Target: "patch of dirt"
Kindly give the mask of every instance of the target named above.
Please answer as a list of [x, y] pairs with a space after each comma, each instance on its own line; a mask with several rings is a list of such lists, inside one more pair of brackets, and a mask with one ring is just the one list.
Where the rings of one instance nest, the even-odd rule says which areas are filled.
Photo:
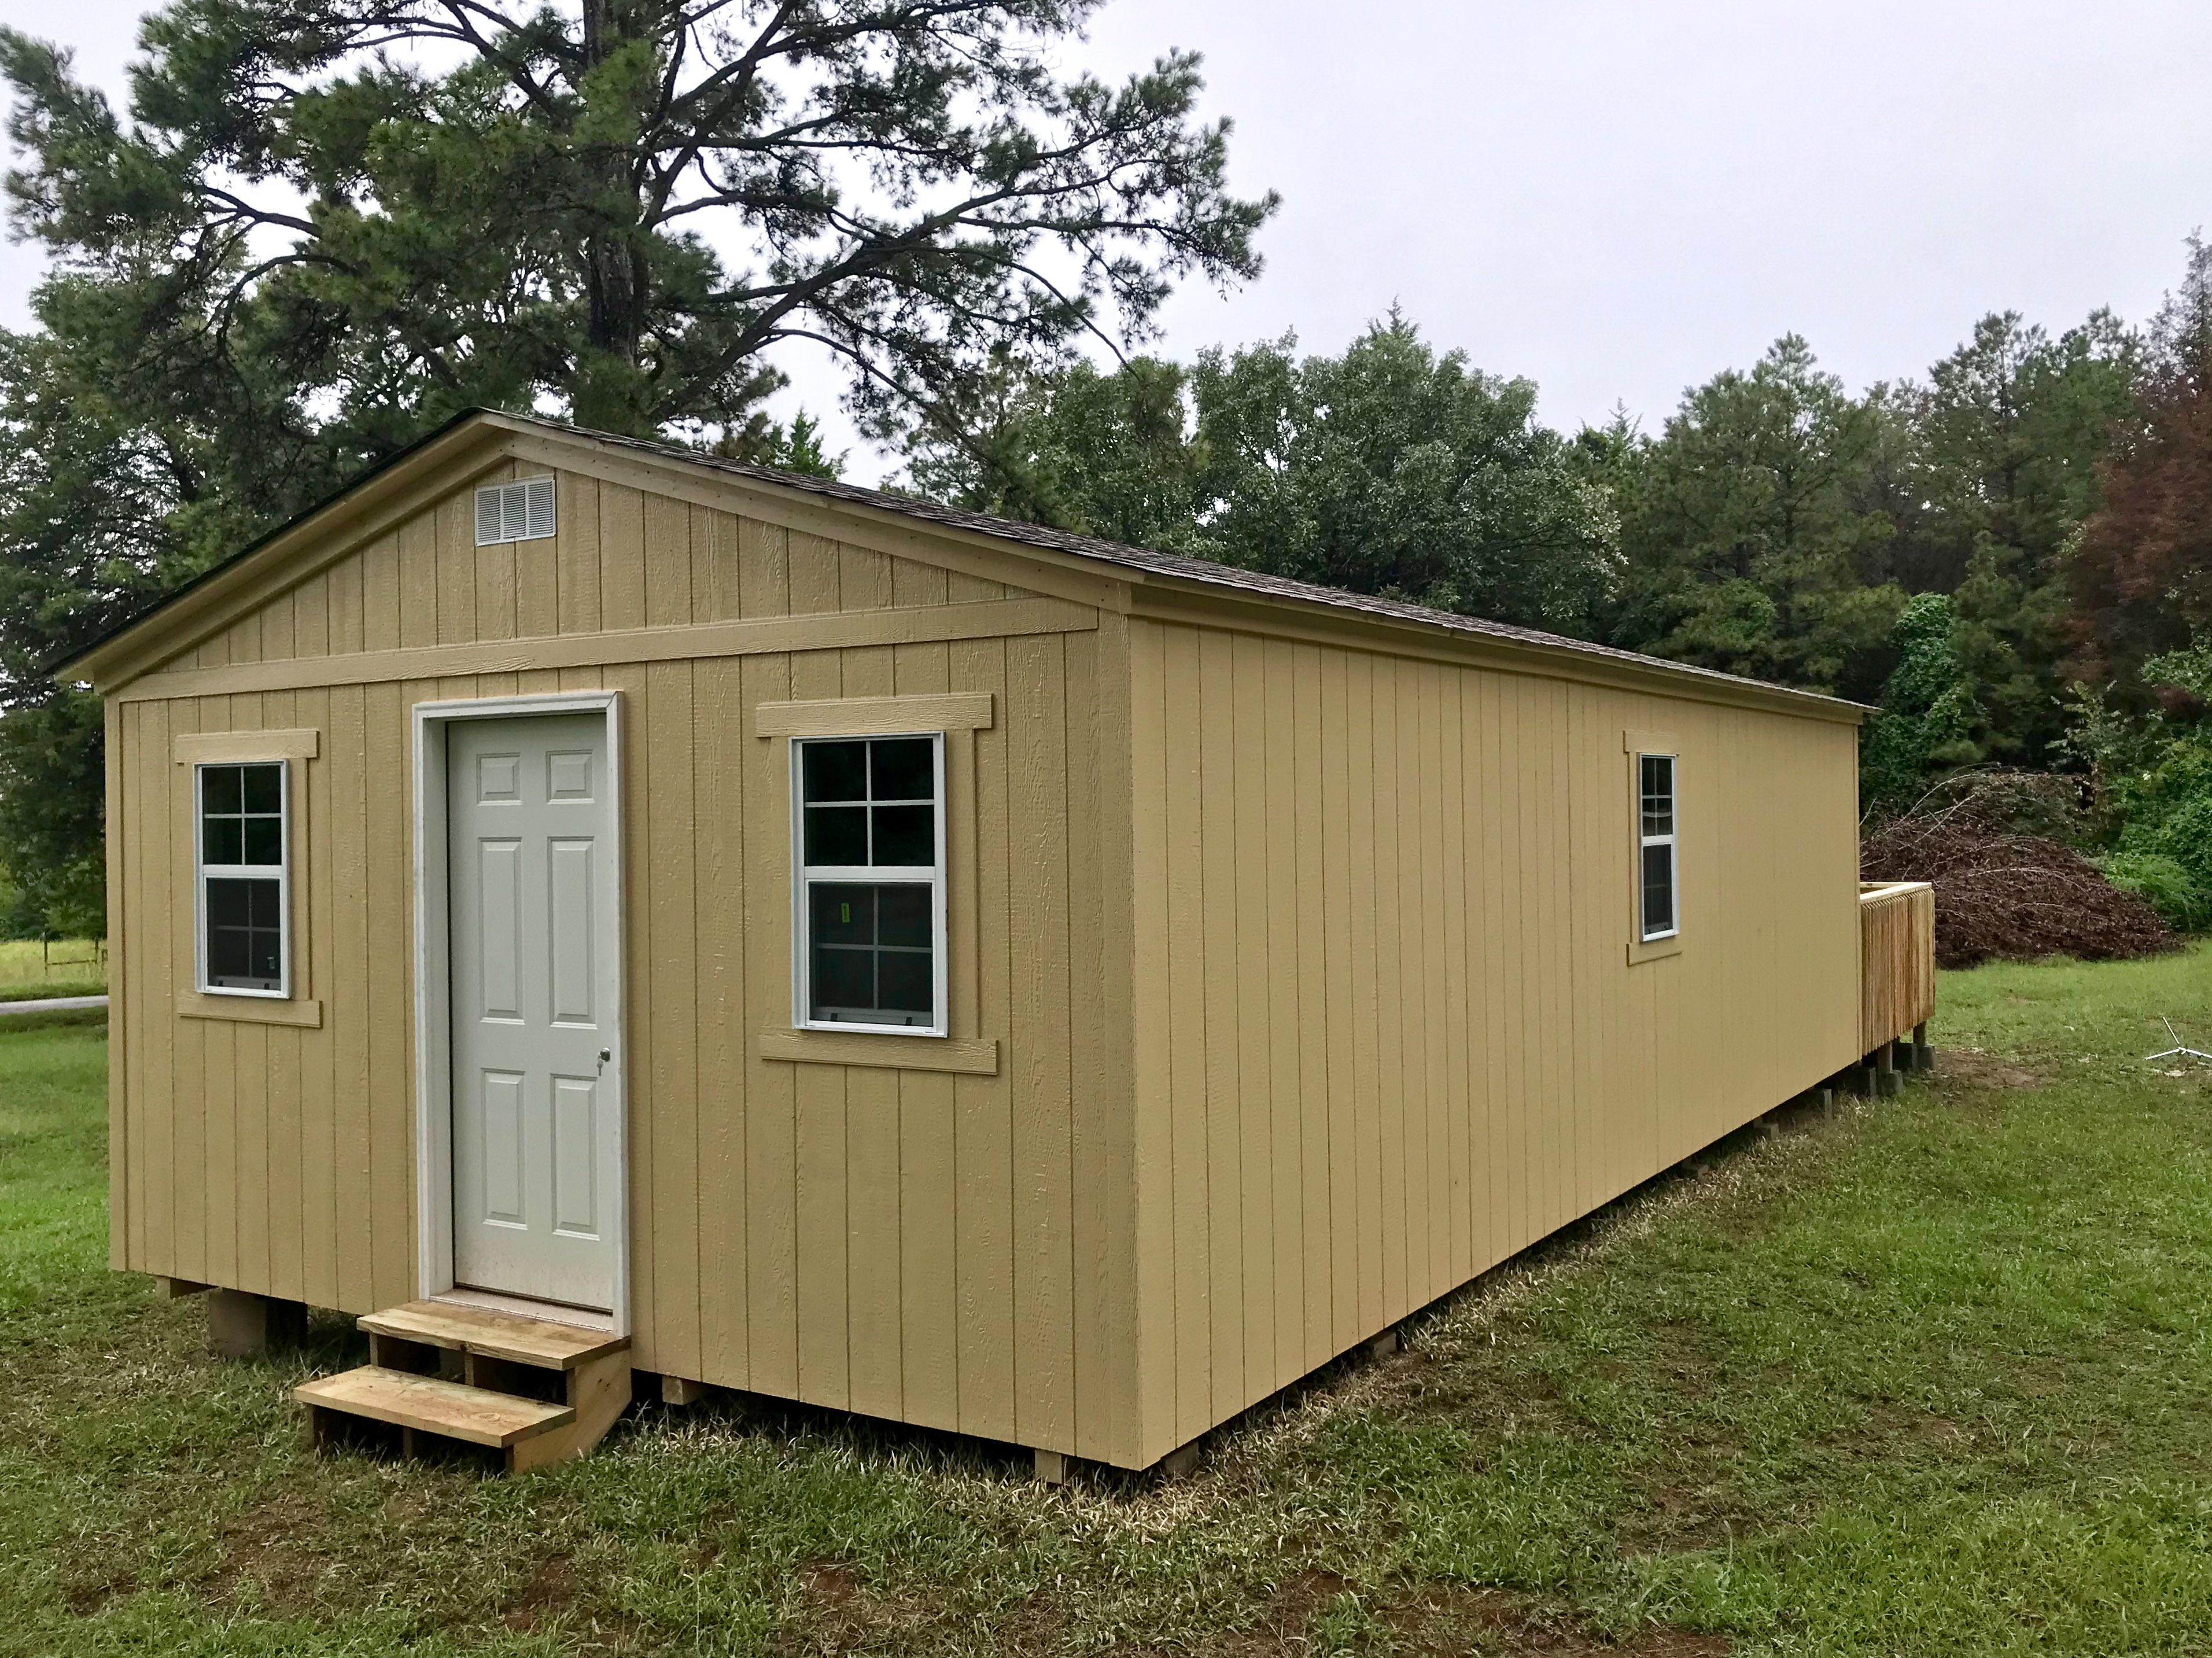
[[1939, 1082], [1955, 1084], [1966, 1087], [1999, 1090], [2036, 1089], [2043, 1086], [2045, 1079], [2009, 1062], [2007, 1059], [1974, 1049], [1947, 1048], [1936, 1052], [1935, 1074]]
[[84, 1579], [66, 1578], [60, 1588], [63, 1599], [72, 1612], [79, 1616], [89, 1616], [97, 1612], [112, 1601], [131, 1594], [137, 1588], [135, 1576], [126, 1570]]
[[1304, 1634], [1311, 1618], [1344, 1592], [1346, 1581], [1334, 1572], [1310, 1570], [1297, 1574], [1277, 1586], [1257, 1624], [1231, 1637], [1219, 1650], [1236, 1658], [1267, 1658], [1273, 1655], [1311, 1652], [1315, 1644]]
[[303, 1601], [312, 1580], [319, 1575], [322, 1564], [309, 1552], [300, 1548], [296, 1539], [312, 1529], [317, 1515], [309, 1503], [297, 1493], [283, 1492], [264, 1498], [244, 1512], [221, 1533], [222, 1563], [207, 1586], [211, 1599], [233, 1597], [249, 1581], [264, 1601], [278, 1607]]
[[[1437, 1658], [1462, 1658], [1474, 1653], [1550, 1658], [1726, 1658], [1731, 1649], [1726, 1639], [1670, 1629], [1647, 1630], [1624, 1643], [1614, 1643], [1569, 1621], [1544, 1618], [1524, 1602], [1500, 1591], [1436, 1585], [1420, 1591], [1371, 1598], [1366, 1610], [1386, 1633], [1390, 1651]], [[1341, 1577], [1323, 1570], [1298, 1573], [1277, 1587], [1257, 1624], [1205, 1649], [1228, 1658], [1307, 1658], [1322, 1649], [1312, 1626], [1315, 1619], [1339, 1602], [1351, 1587]]]
[[647, 1628], [631, 1618], [592, 1600], [587, 1573], [580, 1573], [568, 1555], [551, 1555], [542, 1560], [492, 1626], [523, 1635], [554, 1633], [564, 1652], [642, 1649], [648, 1638]]
[[1756, 1525], [1757, 1516], [1714, 1488], [1693, 1489], [1679, 1485], [1662, 1484], [1648, 1486], [1644, 1494], [1650, 1508], [1646, 1514], [1624, 1515], [1621, 1535], [1624, 1546], [1640, 1550], [1683, 1552], [1725, 1546], [1731, 1539], [1742, 1537]]
[[[832, 1561], [817, 1561], [801, 1567], [798, 1574], [803, 1606], [800, 1612], [776, 1633], [770, 1646], [777, 1653], [837, 1655], [884, 1643], [885, 1636], [915, 1629], [930, 1622], [936, 1610], [912, 1599], [884, 1599], [871, 1594], [862, 1582], [845, 1565]], [[1039, 1607], [1036, 1617], [1018, 1619], [1024, 1626], [1051, 1619], [1052, 1615]], [[1025, 1650], [1034, 1637], [1034, 1631], [1018, 1644]]]
[[805, 1594], [814, 1609], [832, 1614], [848, 1612], [866, 1599], [856, 1580], [847, 1569], [833, 1563], [823, 1562], [802, 1568], [800, 1577]]
[[1470, 1650], [1559, 1658], [1596, 1658], [1596, 1655], [1615, 1655], [1617, 1658], [1726, 1658], [1732, 1647], [1726, 1638], [1663, 1627], [1643, 1631], [1626, 1643], [1615, 1643], [1571, 1622], [1544, 1618], [1513, 1598], [1498, 1591], [1437, 1588], [1415, 1596], [1382, 1613], [1401, 1649], [1437, 1655], [1463, 1654]]
[[542, 1562], [529, 1581], [509, 1604], [502, 1620], [507, 1628], [523, 1633], [535, 1632], [547, 1621], [557, 1619], [573, 1606], [578, 1592], [572, 1563], [564, 1556], [552, 1556]]

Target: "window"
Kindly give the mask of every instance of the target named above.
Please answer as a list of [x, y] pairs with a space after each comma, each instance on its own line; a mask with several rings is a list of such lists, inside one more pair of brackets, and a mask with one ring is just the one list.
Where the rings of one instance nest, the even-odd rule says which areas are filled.
[[200, 988], [210, 993], [285, 997], [289, 995], [288, 765], [280, 761], [237, 764], [202, 764], [195, 767], [198, 881]]
[[476, 544], [481, 546], [514, 541], [551, 537], [555, 532], [555, 481], [549, 477], [479, 489], [475, 492]]
[[1675, 812], [1675, 756], [1641, 753], [1638, 757], [1639, 811], [1641, 938], [1647, 942], [1675, 935], [1679, 932], [1677, 848]]
[[795, 1023], [801, 1025], [945, 1035], [945, 920], [942, 736], [794, 740], [793, 744], [797, 801]]

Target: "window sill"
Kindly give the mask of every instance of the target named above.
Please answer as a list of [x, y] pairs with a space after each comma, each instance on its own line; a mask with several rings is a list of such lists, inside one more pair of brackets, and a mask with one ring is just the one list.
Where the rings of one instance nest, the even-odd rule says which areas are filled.
[[760, 1058], [772, 1061], [829, 1064], [990, 1076], [999, 1073], [999, 1043], [994, 1040], [972, 1040], [800, 1029], [781, 1029], [761, 1031], [757, 1043]]
[[1682, 953], [1683, 938], [1679, 934], [1649, 941], [1631, 941], [1627, 946], [1626, 964], [1632, 966], [1644, 963], [1672, 957]]
[[324, 1022], [320, 1000], [212, 995], [189, 991], [178, 992], [175, 1009], [179, 1017], [319, 1029]]

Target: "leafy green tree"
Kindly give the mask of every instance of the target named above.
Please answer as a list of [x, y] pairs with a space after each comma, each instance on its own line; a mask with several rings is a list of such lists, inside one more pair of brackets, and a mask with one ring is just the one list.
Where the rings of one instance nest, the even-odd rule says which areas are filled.
[[1954, 641], [1959, 625], [1952, 600], [1941, 593], [1920, 593], [1907, 600], [1891, 634], [1899, 658], [1882, 689], [1881, 705], [1862, 739], [1861, 807], [1902, 809], [1917, 799], [1939, 770], [1971, 764], [1981, 756], [1970, 735], [1978, 714], [1974, 693]]
[[1971, 341], [1933, 368], [1919, 410], [1927, 515], [1913, 533], [1899, 531], [1924, 553], [1912, 585], [1953, 593], [1957, 605], [1955, 642], [1965, 671], [1977, 688], [1976, 744], [1992, 758], [2041, 764], [2063, 726], [2063, 664], [2068, 650], [2065, 556], [2078, 529], [2100, 499], [2097, 470], [2112, 428], [2131, 404], [2137, 342], [2109, 313], [2055, 337], [2013, 313], [1990, 315], [1978, 324]]
[[1609, 594], [1617, 568], [1617, 525], [1607, 495], [1569, 442], [1534, 420], [1535, 385], [1476, 372], [1459, 350], [1437, 355], [1412, 323], [1394, 312], [1338, 355], [1294, 359], [1291, 339], [1201, 357], [1193, 374], [1205, 544], [1226, 562], [1362, 592], [1401, 597], [1442, 609], [1587, 636]]
[[1462, 612], [1587, 635], [1613, 580], [1615, 529], [1604, 478], [1588, 452], [1534, 422], [1534, 386], [1474, 372], [1458, 351], [1437, 355], [1410, 322], [1394, 313], [1337, 356], [1297, 356], [1294, 338], [1202, 355], [1194, 368], [1138, 357], [1107, 374], [1083, 362], [1048, 376], [1003, 371], [972, 413], [945, 431], [926, 427], [909, 446], [909, 483], [919, 493], [985, 510], [1364, 592], [1394, 596]]
[[[228, 446], [212, 441], [198, 422], [149, 420], [133, 385], [114, 382], [51, 334], [0, 335], [0, 863], [17, 886], [15, 928], [56, 936], [99, 929], [101, 909], [102, 733], [100, 705], [89, 695], [52, 683], [44, 670], [65, 649], [194, 572], [249, 532], [256, 482], [228, 470]], [[40, 301], [50, 307], [70, 296], [50, 288]]]
[[1053, 356], [1079, 334], [1143, 335], [1176, 279], [1249, 277], [1273, 197], [1239, 200], [1224, 187], [1228, 125], [1198, 120], [1199, 60], [1174, 52], [1120, 86], [1054, 72], [1054, 55], [1094, 12], [1097, 0], [584, 0], [578, 10], [477, 0], [175, 0], [144, 20], [128, 119], [71, 74], [68, 55], [15, 29], [0, 29], [0, 70], [15, 94], [8, 134], [22, 162], [6, 181], [15, 229], [45, 246], [53, 271], [34, 298], [38, 331], [0, 341], [0, 534], [20, 568], [0, 578], [0, 788], [58, 790], [67, 847], [13, 830], [15, 796], [0, 801], [0, 854], [27, 891], [95, 867], [100, 737], [86, 710], [39, 679], [44, 660], [469, 405], [558, 409], [595, 428], [684, 436], [775, 464], [834, 470], [813, 428], [766, 422], [758, 405], [781, 381], [764, 355], [787, 341], [811, 341], [844, 362], [856, 405], [874, 419], [956, 408], [996, 353]]
[[1191, 550], [1198, 534], [1197, 479], [1204, 452], [1188, 432], [1188, 372], [1172, 362], [1141, 356], [1129, 359], [1109, 374], [1081, 360], [1050, 375], [1024, 373], [1009, 360], [1000, 363], [965, 419], [924, 422], [908, 441], [909, 484], [921, 495], [977, 510], [1166, 550]]
[[842, 451], [832, 456], [823, 446], [822, 426], [801, 409], [787, 426], [757, 412], [741, 427], [726, 430], [708, 448], [720, 457], [806, 475], [833, 479], [840, 477], [849, 453]]
[[1893, 581], [1865, 582], [1861, 574], [1893, 534], [1892, 521], [1856, 494], [1881, 435], [1875, 411], [1820, 369], [1802, 338], [1786, 336], [1749, 372], [1728, 371], [1689, 392], [1659, 437], [1638, 446], [1621, 488], [1622, 545], [1627, 568], [1610, 630], [1615, 642], [1718, 669], [1850, 695], [1871, 695], [1891, 664], [1887, 641], [1905, 596]]
[[95, 276], [104, 304], [150, 332], [142, 363], [199, 380], [249, 357], [274, 362], [356, 449], [380, 452], [462, 406], [557, 401], [587, 426], [647, 435], [680, 422], [740, 422], [777, 380], [761, 354], [784, 340], [812, 340], [845, 361], [865, 401], [925, 407], [966, 380], [994, 349], [1048, 351], [1102, 327], [1141, 333], [1176, 276], [1249, 277], [1272, 199], [1237, 200], [1224, 188], [1227, 124], [1195, 124], [1199, 60], [1174, 52], [1120, 87], [1053, 72], [1058, 45], [1083, 28], [1097, 0], [586, 0], [578, 11], [447, 0], [177, 0], [146, 20], [129, 125], [69, 74], [65, 55], [13, 30], [0, 33], [0, 67], [17, 93], [12, 133], [30, 162], [10, 179], [18, 223], [70, 269]]
[[2102, 502], [2083, 525], [2079, 546], [2067, 562], [2071, 612], [2067, 623], [2076, 646], [2069, 666], [2084, 681], [2109, 688], [2118, 707], [2136, 714], [2154, 706], [2160, 694], [2140, 673], [2146, 659], [2186, 649], [2199, 632], [2212, 632], [2212, 247], [2191, 237], [2183, 283], [2166, 300], [2149, 329], [2133, 405], [2118, 423], [2101, 471]]

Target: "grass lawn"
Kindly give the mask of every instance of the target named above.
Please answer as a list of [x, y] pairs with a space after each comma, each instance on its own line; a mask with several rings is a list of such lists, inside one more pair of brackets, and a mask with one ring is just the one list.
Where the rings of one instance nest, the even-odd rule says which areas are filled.
[[97, 1029], [63, 1026], [0, 1036], [0, 1652], [169, 1654], [1485, 1651], [1646, 1654], [2205, 1653], [2212, 1637], [2212, 1087], [2139, 1062], [2166, 1042], [2160, 1013], [2212, 1048], [2212, 949], [2142, 964], [1994, 968], [1943, 977], [1938, 1041], [1954, 1057], [1944, 1078], [1668, 1175], [1417, 1321], [1405, 1355], [1344, 1366], [1222, 1434], [1192, 1479], [1037, 1488], [1005, 1451], [821, 1416], [641, 1412], [587, 1461], [509, 1481], [447, 1468], [310, 1455], [286, 1389], [348, 1339], [333, 1321], [307, 1358], [225, 1365], [201, 1355], [201, 1309], [104, 1272], [102, 1043]]
[[37, 940], [0, 940], [0, 1001], [106, 993], [106, 966], [103, 946], [88, 940], [57, 940], [42, 946]]

